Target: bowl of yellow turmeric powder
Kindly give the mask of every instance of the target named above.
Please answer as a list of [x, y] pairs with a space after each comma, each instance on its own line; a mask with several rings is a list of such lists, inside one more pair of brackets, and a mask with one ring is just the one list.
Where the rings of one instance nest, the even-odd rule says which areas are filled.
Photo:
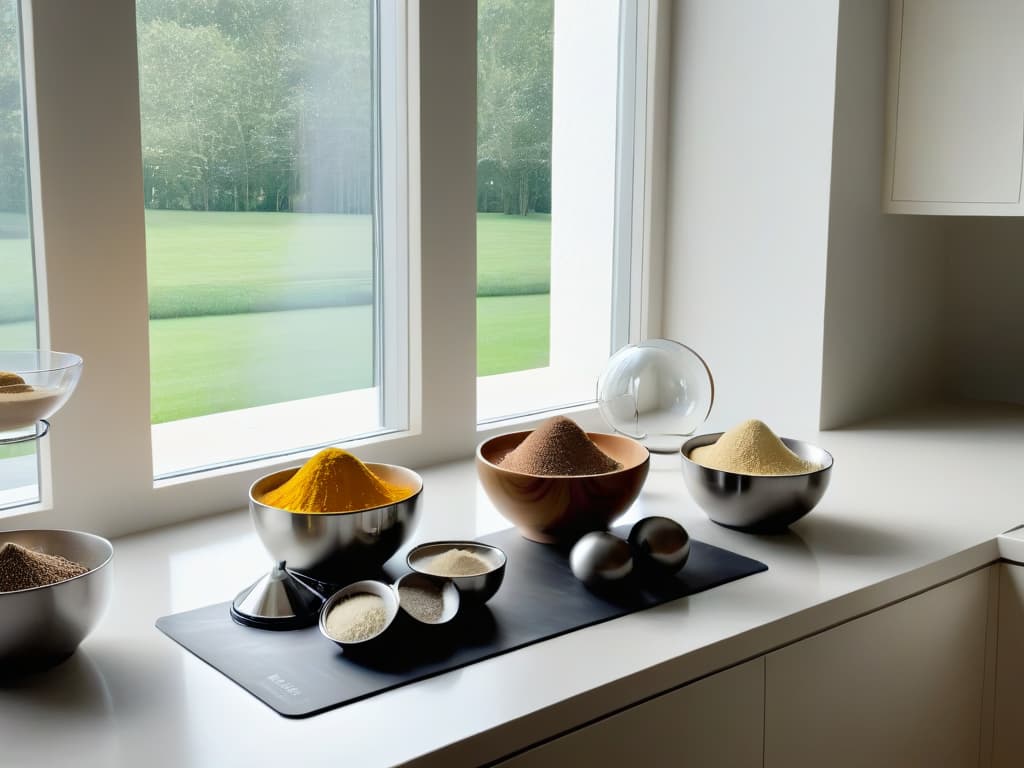
[[319, 452], [302, 465], [274, 472], [257, 480], [249, 490], [250, 510], [254, 526], [264, 546], [276, 562], [284, 561], [288, 568], [327, 582], [337, 583], [377, 571], [409, 538], [416, 526], [418, 504], [423, 488], [422, 479], [415, 471], [396, 465], [363, 462], [349, 452], [334, 447]]

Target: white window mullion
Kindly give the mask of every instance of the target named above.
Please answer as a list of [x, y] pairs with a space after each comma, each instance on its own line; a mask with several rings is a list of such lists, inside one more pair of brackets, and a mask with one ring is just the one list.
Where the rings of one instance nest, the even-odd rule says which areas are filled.
[[73, 3], [25, 2], [23, 6], [26, 46], [27, 101], [34, 176], [37, 258], [45, 263], [45, 281], [40, 281], [40, 313], [48, 318], [49, 347], [79, 354], [85, 359], [84, 375], [72, 399], [54, 419], [48, 442], [52, 472], [52, 510], [34, 524], [81, 527], [83, 520], [93, 529], [116, 529], [126, 514], [135, 514], [152, 488], [149, 418], [148, 315], [143, 214], [138, 201], [142, 184], [139, 125], [134, 3], [130, 0], [83, 0]]
[[[438, 460], [471, 456], [476, 440], [476, 164], [476, 0], [455, 0], [429, 4], [428, 12], [418, 12], [418, 183], [412, 187], [416, 223], [418, 228], [420, 296], [422, 431]], [[412, 243], [417, 243], [416, 228], [412, 227]]]

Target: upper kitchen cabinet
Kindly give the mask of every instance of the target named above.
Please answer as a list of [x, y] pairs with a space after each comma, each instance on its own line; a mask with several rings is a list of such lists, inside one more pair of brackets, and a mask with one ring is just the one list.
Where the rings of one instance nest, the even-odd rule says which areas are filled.
[[884, 209], [891, 213], [967, 215], [1024, 215], [1021, 192], [1024, 151], [1024, 8], [1024, 0], [895, 0], [891, 3], [886, 170], [883, 191]]

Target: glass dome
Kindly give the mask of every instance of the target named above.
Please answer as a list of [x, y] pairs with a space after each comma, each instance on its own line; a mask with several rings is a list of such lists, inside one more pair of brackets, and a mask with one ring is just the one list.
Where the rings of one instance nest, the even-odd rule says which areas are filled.
[[597, 383], [597, 402], [602, 416], [613, 430], [642, 442], [651, 452], [666, 453], [678, 451], [687, 437], [693, 434], [709, 415], [714, 400], [714, 384], [711, 372], [704, 360], [693, 350], [678, 342], [666, 339], [651, 339], [619, 349], [609, 360]]

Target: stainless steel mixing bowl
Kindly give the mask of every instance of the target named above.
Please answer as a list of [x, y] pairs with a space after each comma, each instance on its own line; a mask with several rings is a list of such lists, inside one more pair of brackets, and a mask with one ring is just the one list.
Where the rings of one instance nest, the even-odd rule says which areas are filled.
[[[503, 582], [508, 558], [504, 551], [494, 545], [468, 540], [450, 540], [422, 543], [412, 548], [408, 553], [406, 559], [407, 564], [413, 572], [435, 577], [440, 576], [451, 580], [459, 592], [461, 604], [470, 607], [484, 604], [494, 596]], [[471, 552], [486, 561], [490, 568], [486, 573], [469, 576], [442, 576], [434, 572], [429, 566], [430, 560], [452, 549], [461, 549]]]
[[801, 458], [822, 466], [819, 470], [797, 475], [753, 476], [704, 467], [688, 457], [693, 449], [714, 443], [724, 433], [712, 433], [691, 438], [681, 448], [684, 480], [691, 494], [713, 522], [747, 532], [775, 532], [783, 530], [812, 510], [823, 496], [829, 484], [834, 458], [826, 451], [812, 444], [789, 438], [780, 438], [787, 447]]
[[391, 484], [411, 488], [411, 495], [401, 501], [360, 511], [333, 513], [295, 513], [263, 504], [259, 500], [266, 492], [278, 487], [292, 476], [301, 467], [294, 467], [263, 476], [252, 485], [249, 492], [251, 517], [258, 536], [275, 562], [285, 561], [288, 568], [322, 581], [338, 584], [356, 577], [375, 574], [380, 568], [408, 539], [415, 528], [419, 501], [423, 486], [421, 477], [415, 471], [395, 465], [367, 463], [367, 467], [380, 478]]
[[113, 552], [111, 543], [100, 536], [73, 530], [17, 530], [0, 533], [0, 544], [11, 542], [42, 553], [62, 556], [89, 568], [87, 573], [56, 584], [11, 592], [0, 593], [0, 675], [10, 675], [47, 668], [69, 657], [82, 641], [97, 625], [105, 610], [111, 593], [113, 569], [109, 567]]

